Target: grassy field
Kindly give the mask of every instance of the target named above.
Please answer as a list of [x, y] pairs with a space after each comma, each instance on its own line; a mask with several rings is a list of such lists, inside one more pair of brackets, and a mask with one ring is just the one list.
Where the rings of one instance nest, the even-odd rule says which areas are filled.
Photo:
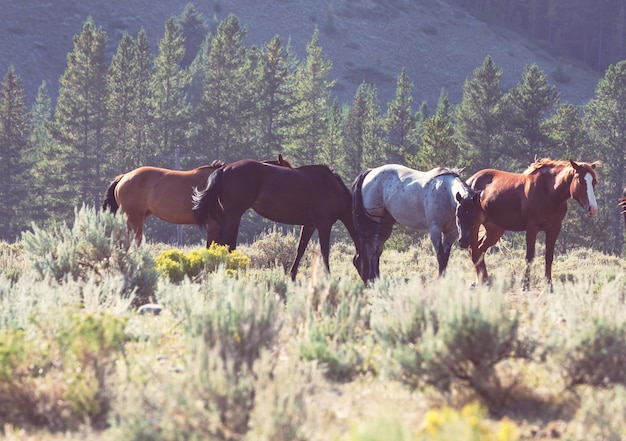
[[[446, 277], [437, 279], [436, 260], [428, 240], [405, 246], [402, 251], [386, 249], [381, 264], [382, 279], [366, 289], [351, 264], [353, 247], [343, 242], [332, 245], [330, 276], [322, 267], [315, 242], [310, 245], [295, 283], [284, 274], [295, 250], [296, 236], [271, 232], [239, 250], [251, 260], [240, 268], [202, 271], [175, 284], [154, 268], [167, 247], [159, 244], [131, 245], [121, 219], [78, 210], [74, 226], [26, 234], [18, 244], [0, 244], [0, 426], [4, 440], [170, 440], [179, 439], [272, 440], [525, 440], [529, 439], [616, 440], [626, 439], [626, 310], [626, 260], [589, 250], [576, 250], [555, 257], [553, 293], [543, 286], [543, 257], [533, 262], [530, 291], [521, 291], [525, 252], [505, 241], [486, 258], [493, 277], [489, 285], [472, 288], [473, 271], [467, 251], [454, 248]], [[162, 308], [141, 313], [138, 307], [148, 301]]]

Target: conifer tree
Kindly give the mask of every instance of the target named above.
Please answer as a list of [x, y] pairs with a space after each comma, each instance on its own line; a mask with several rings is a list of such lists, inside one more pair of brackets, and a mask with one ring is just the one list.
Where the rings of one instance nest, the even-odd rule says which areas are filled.
[[445, 89], [442, 89], [440, 95], [437, 108], [435, 114], [425, 120], [423, 126], [421, 147], [417, 155], [410, 157], [409, 166], [416, 169], [427, 170], [440, 166], [455, 167], [460, 166], [460, 154], [454, 133], [454, 127], [452, 119], [452, 112], [447, 93]]
[[330, 91], [335, 82], [328, 79], [332, 68], [332, 62], [325, 56], [319, 41], [319, 32], [316, 28], [311, 39], [306, 48], [307, 56], [305, 62], [298, 65], [295, 74], [295, 98], [296, 104], [293, 111], [295, 122], [295, 129], [291, 137], [291, 141], [286, 150], [289, 156], [301, 165], [315, 163], [328, 126], [326, 118], [330, 97]]
[[54, 207], [58, 205], [56, 201], [55, 189], [62, 185], [62, 181], [56, 173], [50, 173], [50, 170], [60, 170], [62, 165], [56, 163], [55, 154], [58, 150], [55, 145], [55, 141], [50, 131], [50, 127], [52, 119], [52, 101], [47, 89], [46, 81], [43, 81], [39, 87], [35, 100], [30, 112], [29, 125], [30, 142], [32, 149], [28, 161], [32, 166], [29, 173], [29, 180], [31, 187], [29, 202], [31, 206], [31, 220], [39, 224], [48, 221], [55, 211]]
[[405, 68], [403, 68], [397, 80], [396, 87], [396, 92], [394, 100], [389, 103], [386, 115], [384, 120], [384, 124], [389, 148], [388, 157], [389, 162], [406, 164], [406, 155], [415, 151], [416, 147], [411, 144], [410, 132], [415, 129], [416, 117], [412, 112], [412, 92], [414, 85], [409, 79]]
[[154, 147], [155, 143], [151, 129], [153, 120], [154, 110], [153, 105], [151, 81], [153, 73], [154, 62], [146, 32], [143, 27], [139, 32], [135, 41], [135, 79], [134, 83], [135, 91], [134, 115], [132, 117], [131, 131], [133, 131], [132, 138], [132, 153], [131, 158], [133, 167], [149, 164], [148, 158], [155, 153]]
[[51, 153], [60, 169], [54, 170], [64, 183], [56, 190], [60, 203], [58, 215], [68, 218], [76, 205], [84, 203], [91, 205], [99, 205], [102, 188], [108, 179], [102, 171], [104, 142], [103, 131], [105, 122], [106, 58], [106, 33], [89, 19], [84, 23], [81, 34], [74, 36], [74, 49], [67, 56], [67, 67], [60, 80], [60, 89], [55, 114], [53, 134], [59, 150]]
[[[113, 58], [107, 74], [107, 109], [108, 117], [106, 130], [107, 160], [113, 163], [118, 168], [118, 173], [133, 168], [134, 162], [132, 157], [133, 145], [133, 132], [132, 121], [136, 112], [135, 108], [137, 89], [135, 85], [137, 74], [136, 55], [137, 55], [135, 43], [126, 31], [122, 37], [116, 53]], [[112, 169], [109, 174], [116, 173]]]
[[385, 153], [383, 148], [382, 131], [382, 125], [375, 87], [362, 82], [356, 92], [352, 105], [347, 114], [344, 131], [345, 136], [344, 140], [347, 172], [353, 177], [357, 176], [363, 169], [379, 165], [385, 161]]
[[626, 181], [626, 125], [626, 61], [622, 61], [614, 65], [611, 65], [597, 84], [594, 98], [588, 102], [585, 108], [585, 120], [589, 127], [589, 132], [595, 152], [596, 157], [590, 159], [600, 159], [603, 164], [601, 172], [602, 185], [598, 190], [599, 213], [593, 225], [600, 225], [600, 232], [610, 232], [610, 234], [599, 234], [605, 241], [603, 248], [605, 252], [620, 254], [624, 251], [624, 235], [622, 221], [619, 211], [614, 208]]
[[26, 177], [26, 158], [28, 154], [28, 138], [27, 133], [28, 113], [25, 104], [25, 97], [21, 79], [15, 72], [13, 66], [10, 66], [0, 86], [0, 239], [5, 240], [13, 240], [17, 238], [21, 230], [28, 222], [28, 212], [24, 204], [28, 195], [29, 187]]
[[588, 131], [585, 123], [582, 117], [582, 111], [579, 107], [569, 103], [562, 103], [557, 109], [555, 113], [545, 122], [545, 129], [547, 134], [551, 140], [552, 149], [548, 155], [549, 157], [566, 159], [587, 158], [591, 160], [593, 151], [591, 147]]
[[149, 104], [150, 100], [150, 77], [152, 65], [152, 58], [149, 53], [149, 47], [145, 32], [142, 28], [138, 35], [137, 40], [133, 40], [128, 33], [124, 33], [107, 73], [107, 118], [106, 137], [108, 173], [109, 177], [145, 164], [148, 156], [153, 152], [149, 142], [151, 108]]
[[319, 162], [326, 164], [332, 167], [343, 177], [352, 178], [351, 171], [346, 168], [346, 158], [343, 150], [344, 144], [344, 119], [345, 121], [344, 110], [336, 97], [329, 108], [327, 117], [328, 125], [319, 156]]
[[512, 113], [507, 125], [513, 136], [507, 150], [512, 164], [517, 164], [516, 168], [522, 169], [534, 161], [534, 157], [547, 157], [552, 149], [551, 140], [547, 133], [546, 124], [547, 119], [553, 112], [558, 103], [559, 97], [556, 88], [548, 83], [546, 75], [535, 63], [525, 67], [520, 83], [504, 96], [511, 108]]
[[470, 172], [485, 168], [497, 168], [510, 169], [505, 161], [504, 151], [506, 144], [506, 132], [504, 125], [506, 118], [506, 109], [503, 102], [503, 91], [500, 86], [502, 71], [496, 65], [491, 57], [487, 56], [480, 67], [475, 70], [472, 78], [465, 81], [462, 100], [456, 109], [456, 132], [463, 163], [467, 165]]
[[188, 126], [188, 118], [190, 107], [186, 100], [185, 89], [189, 84], [190, 78], [188, 71], [182, 68], [181, 63], [185, 53], [184, 41], [180, 28], [172, 17], [165, 22], [165, 32], [163, 38], [158, 42], [159, 52], [154, 60], [154, 68], [151, 80], [151, 106], [153, 113], [153, 138], [156, 145], [156, 153], [168, 155], [172, 154], [176, 148], [186, 144], [186, 134]]
[[208, 31], [208, 25], [202, 13], [198, 11], [193, 3], [187, 3], [183, 11], [177, 21], [180, 27], [182, 36], [184, 41], [185, 50], [185, 54], [180, 63], [183, 68], [188, 68], [196, 57], [202, 45], [206, 38]]
[[49, 94], [46, 81], [43, 81], [38, 88], [37, 94], [29, 115], [28, 131], [29, 133], [29, 141], [32, 147], [32, 155], [28, 161], [34, 164], [43, 159], [43, 152], [50, 149], [53, 142], [49, 126], [52, 116], [52, 100]]
[[284, 50], [279, 36], [275, 36], [271, 41], [264, 46], [263, 58], [259, 67], [259, 122], [262, 135], [258, 149], [258, 157], [274, 157], [279, 153], [283, 153], [283, 146], [290, 121], [289, 116], [293, 103], [293, 96], [290, 78], [292, 74], [289, 69], [288, 53]]
[[248, 64], [247, 54], [243, 42], [248, 30], [241, 27], [237, 18], [232, 14], [219, 24], [216, 34], [211, 41], [208, 55], [206, 56], [205, 79], [202, 97], [194, 116], [195, 129], [191, 139], [195, 151], [213, 159], [230, 160], [240, 159], [247, 147], [245, 143], [249, 140], [249, 133], [243, 133], [256, 111], [250, 100], [254, 100], [251, 86], [248, 82], [249, 75], [246, 71]]

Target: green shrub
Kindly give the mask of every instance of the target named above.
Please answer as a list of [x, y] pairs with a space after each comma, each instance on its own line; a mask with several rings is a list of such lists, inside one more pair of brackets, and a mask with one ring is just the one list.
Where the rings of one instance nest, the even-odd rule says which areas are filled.
[[127, 320], [104, 313], [86, 313], [82, 312], [68, 312], [64, 317], [30, 323], [28, 332], [10, 329], [0, 332], [0, 423], [29, 424], [53, 430], [74, 430], [86, 421], [90, 421], [94, 426], [104, 426], [112, 397], [110, 389], [110, 378], [117, 360], [123, 355], [124, 331]]
[[192, 280], [200, 275], [203, 271], [212, 272], [216, 271], [220, 266], [224, 266], [229, 274], [234, 274], [237, 270], [245, 268], [250, 264], [250, 259], [238, 250], [230, 251], [227, 245], [219, 245], [213, 242], [208, 249], [192, 250], [186, 253], [176, 249], [166, 250], [160, 253], [155, 259], [157, 271], [166, 276], [171, 283], [180, 283], [187, 277]]
[[367, 339], [370, 317], [366, 305], [366, 299], [363, 293], [363, 285], [347, 284], [325, 274], [314, 280], [309, 293], [306, 330], [306, 335], [300, 346], [300, 355], [308, 360], [316, 360], [325, 368], [327, 377], [337, 381], [348, 381], [358, 374], [366, 371], [370, 367], [367, 358], [362, 352], [367, 346]]
[[64, 224], [56, 227], [51, 231], [46, 231], [33, 224], [33, 231], [23, 233], [24, 253], [29, 266], [40, 279], [50, 278], [60, 283], [67, 279], [86, 281], [90, 279], [101, 279], [106, 275], [122, 275], [125, 283], [122, 295], [127, 296], [135, 295], [136, 304], [146, 303], [153, 295], [156, 287], [157, 277], [152, 256], [146, 247], [134, 245], [133, 236], [129, 233], [123, 216], [116, 216], [107, 212], [97, 212], [93, 208], [83, 207], [75, 210], [74, 224], [71, 228]]
[[423, 384], [430, 384], [447, 391], [456, 380], [469, 386], [492, 406], [500, 406], [504, 395], [495, 366], [502, 361], [511, 358], [529, 358], [534, 347], [532, 342], [518, 338], [519, 319], [497, 303], [489, 300], [491, 296], [482, 296], [474, 293], [473, 299], [464, 293], [445, 291], [436, 298], [420, 298], [404, 301], [403, 306], [392, 310], [387, 322], [383, 326], [378, 319], [376, 329], [381, 340], [390, 346], [394, 358], [400, 366], [402, 380], [413, 387]]
[[[277, 265], [281, 266], [285, 271], [289, 269], [294, 259], [297, 248], [298, 240], [297, 236], [292, 233], [285, 234], [282, 230], [274, 229], [271, 231], [263, 234], [251, 245], [245, 248], [246, 254], [250, 256], [252, 268], [271, 268]], [[307, 252], [301, 264], [305, 264]], [[308, 249], [313, 245], [310, 243]]]
[[560, 350], [559, 360], [562, 367], [564, 378], [568, 387], [586, 384], [596, 387], [607, 387], [617, 384], [626, 385], [626, 326], [607, 322], [603, 320], [593, 319], [591, 323], [582, 330], [578, 332], [566, 346]]

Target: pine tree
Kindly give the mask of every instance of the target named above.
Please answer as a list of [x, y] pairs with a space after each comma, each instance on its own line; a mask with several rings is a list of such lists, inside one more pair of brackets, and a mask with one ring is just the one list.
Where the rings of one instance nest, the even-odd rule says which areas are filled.
[[215, 37], [212, 39], [206, 59], [204, 88], [201, 100], [195, 112], [194, 121], [196, 128], [192, 138], [195, 151], [213, 159], [232, 160], [239, 159], [248, 146], [244, 145], [251, 135], [243, 133], [253, 117], [255, 109], [250, 101], [252, 93], [249, 79], [247, 54], [243, 42], [248, 30], [241, 27], [237, 18], [232, 14], [219, 24]]
[[455, 167], [460, 166], [460, 154], [454, 133], [454, 127], [452, 119], [452, 111], [446, 90], [442, 89], [435, 114], [424, 121], [421, 146], [419, 153], [417, 155], [410, 157], [409, 166], [416, 169], [427, 170], [441, 166]]
[[50, 130], [52, 118], [52, 101], [47, 89], [45, 80], [40, 86], [30, 113], [29, 125], [30, 143], [32, 147], [31, 154], [27, 160], [32, 166], [29, 173], [29, 180], [31, 187], [29, 202], [31, 206], [31, 219], [38, 224], [47, 222], [55, 212], [54, 207], [59, 204], [55, 202], [55, 195], [50, 193], [50, 189], [57, 189], [63, 182], [56, 173], [50, 173], [50, 170], [61, 170], [62, 164], [55, 165], [51, 163], [57, 160], [54, 155], [58, 150]]
[[315, 163], [328, 126], [326, 118], [330, 97], [330, 91], [336, 82], [327, 79], [332, 69], [332, 62], [325, 56], [319, 41], [319, 32], [316, 27], [311, 40], [306, 47], [307, 57], [304, 63], [298, 65], [295, 74], [295, 98], [296, 104], [293, 110], [295, 129], [291, 137], [291, 142], [286, 149], [289, 156], [301, 165]]
[[64, 183], [56, 189], [60, 210], [57, 214], [65, 218], [70, 217], [75, 206], [82, 203], [99, 205], [102, 188], [108, 178], [102, 171], [104, 142], [103, 131], [105, 121], [106, 59], [106, 33], [89, 19], [83, 25], [82, 32], [74, 37], [74, 49], [67, 56], [67, 67], [60, 80], [59, 96], [55, 112], [55, 120], [53, 134], [58, 144], [58, 151], [51, 153], [60, 169], [55, 171]]
[[[125, 31], [120, 42], [116, 53], [113, 58], [107, 74], [107, 111], [108, 117], [106, 130], [107, 160], [117, 167], [117, 173], [134, 168], [134, 162], [132, 157], [133, 147], [133, 118], [136, 113], [135, 106], [137, 95], [137, 89], [135, 83], [137, 78], [136, 53], [135, 43], [129, 34]], [[108, 174], [115, 173], [115, 167]]]
[[345, 119], [344, 110], [336, 97], [329, 108], [327, 117], [328, 125], [319, 156], [319, 162], [333, 167], [341, 176], [352, 177], [349, 170], [346, 168], [345, 155], [343, 151], [344, 141], [344, 123]]
[[153, 112], [153, 121], [154, 131], [152, 136], [156, 145], [156, 154], [170, 155], [176, 148], [186, 144], [186, 134], [188, 126], [188, 118], [190, 107], [185, 98], [185, 88], [189, 85], [190, 77], [188, 71], [182, 68], [181, 63], [185, 53], [184, 42], [180, 28], [172, 17], [165, 22], [165, 32], [163, 38], [158, 42], [159, 52], [154, 61], [154, 68], [151, 80], [151, 107]]
[[487, 56], [482, 65], [474, 71], [473, 77], [465, 82], [462, 99], [456, 110], [456, 132], [463, 163], [471, 172], [485, 168], [501, 168], [508, 169], [504, 154], [504, 149], [506, 145], [506, 133], [503, 125], [506, 120], [506, 109], [503, 102], [503, 92], [500, 86], [502, 71], [495, 64], [491, 57]]
[[208, 31], [208, 25], [202, 13], [198, 11], [193, 3], [187, 3], [183, 11], [177, 21], [180, 27], [182, 36], [184, 41], [185, 50], [185, 54], [180, 63], [183, 68], [188, 68], [196, 57], [202, 45], [206, 38]]
[[15, 240], [22, 229], [28, 222], [28, 212], [24, 204], [28, 195], [29, 187], [26, 177], [26, 158], [28, 154], [28, 138], [27, 133], [28, 113], [25, 104], [25, 97], [21, 79], [16, 74], [12, 65], [10, 66], [0, 86], [0, 236], [2, 240]]
[[412, 112], [412, 90], [414, 86], [410, 81], [406, 72], [406, 68], [403, 68], [397, 80], [395, 97], [393, 101], [389, 103], [384, 123], [389, 148], [388, 157], [389, 162], [406, 164], [406, 155], [416, 151], [416, 146], [411, 144], [410, 132], [415, 129], [416, 121], [416, 116]]
[[522, 169], [534, 161], [535, 157], [546, 157], [552, 149], [551, 139], [546, 132], [546, 118], [552, 114], [558, 102], [559, 97], [555, 87], [548, 84], [546, 74], [540, 70], [535, 63], [526, 67], [523, 73], [521, 82], [504, 97], [511, 107], [512, 114], [508, 125], [513, 137], [508, 148], [508, 153], [512, 164], [518, 164], [514, 167]]
[[603, 162], [602, 175], [602, 185], [598, 190], [599, 213], [593, 224], [600, 227], [599, 234], [596, 239], [604, 242], [603, 251], [619, 254], [623, 253], [624, 241], [623, 226], [619, 211], [614, 208], [626, 180], [626, 114], [626, 60], [609, 67], [597, 85], [594, 98], [588, 102], [585, 108], [585, 120], [589, 127], [589, 133], [598, 159]]
[[293, 96], [290, 78], [292, 74], [289, 69], [289, 62], [288, 55], [283, 48], [280, 37], [276, 36], [264, 46], [263, 58], [259, 68], [259, 113], [261, 136], [261, 140], [258, 157], [274, 157], [279, 153], [283, 153], [283, 146], [290, 122], [289, 116], [293, 103]]
[[350, 176], [355, 177], [365, 168], [377, 166], [386, 161], [383, 147], [382, 132], [382, 125], [375, 87], [362, 82], [356, 92], [352, 105], [347, 114], [344, 131], [345, 135], [344, 142], [346, 158], [346, 168]]
[[145, 31], [141, 29], [135, 42], [126, 32], [122, 37], [107, 73], [107, 125], [106, 130], [107, 160], [108, 176], [115, 175], [145, 164], [147, 157], [152, 153], [149, 141], [151, 108], [150, 107], [150, 78], [152, 63]]
[[150, 45], [145, 30], [142, 28], [139, 32], [135, 41], [135, 73], [136, 77], [134, 82], [135, 92], [134, 114], [132, 117], [132, 148], [131, 161], [134, 167], [144, 165], [148, 163], [148, 157], [155, 154], [154, 146], [155, 142], [152, 136], [152, 125], [154, 113], [151, 82], [154, 66], [154, 61], [150, 49]]
[[550, 144], [553, 146], [550, 152], [547, 156], [555, 158], [572, 159], [592, 158], [591, 152], [589, 134], [585, 123], [582, 117], [582, 111], [579, 107], [569, 103], [562, 103], [557, 109], [555, 113], [545, 122], [545, 129], [547, 134], [551, 140]]

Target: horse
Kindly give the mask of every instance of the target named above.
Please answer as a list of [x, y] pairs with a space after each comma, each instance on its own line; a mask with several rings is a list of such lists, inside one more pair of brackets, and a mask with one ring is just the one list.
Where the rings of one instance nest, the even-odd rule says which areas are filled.
[[[523, 290], [529, 289], [530, 277], [530, 265], [535, 255], [535, 243], [539, 231], [545, 232], [545, 280], [552, 289], [552, 266], [554, 255], [555, 244], [560, 233], [567, 210], [567, 201], [571, 198], [577, 201], [591, 218], [597, 214], [598, 208], [594, 190], [597, 184], [596, 167], [599, 163], [576, 162], [572, 160], [562, 161], [545, 158], [534, 162], [522, 174], [492, 169], [485, 169], [477, 172], [467, 180], [468, 185], [477, 191], [481, 191], [479, 216], [472, 233], [469, 249], [476, 273], [477, 283], [489, 281], [484, 256], [487, 250], [497, 242], [505, 231], [526, 231], [526, 268], [523, 280]], [[482, 225], [484, 232], [478, 236]]]
[[353, 263], [359, 270], [358, 244], [353, 224], [351, 210], [351, 193], [339, 175], [326, 165], [307, 165], [295, 168], [285, 168], [249, 159], [245, 159], [222, 166], [210, 175], [205, 190], [194, 189], [193, 198], [194, 204], [193, 209], [196, 221], [201, 228], [206, 229], [211, 225], [220, 225], [216, 234], [216, 243], [229, 246], [231, 250], [236, 249], [239, 226], [242, 215], [250, 208], [263, 217], [275, 222], [302, 226], [300, 233], [296, 256], [290, 270], [290, 279], [295, 280], [300, 261], [313, 234], [317, 229], [321, 252], [326, 269], [330, 272], [329, 257], [331, 228], [338, 219], [344, 224], [357, 248]]
[[388, 164], [365, 170], [357, 176], [352, 186], [354, 220], [359, 236], [362, 264], [366, 282], [380, 277], [379, 262], [385, 243], [390, 236], [395, 222], [415, 230], [428, 230], [438, 262], [439, 276], [443, 275], [446, 270], [452, 246], [458, 237], [461, 248], [468, 248], [470, 235], [479, 209], [479, 194], [471, 189], [459, 176], [458, 171], [441, 167], [424, 172], [395, 164]]
[[[117, 176], [109, 185], [106, 191], [102, 207], [103, 212], [109, 210], [114, 214], [120, 209], [127, 217], [127, 225], [129, 230], [134, 232], [137, 246], [141, 243], [144, 223], [151, 214], [167, 222], [174, 224], [196, 224], [192, 208], [192, 193], [194, 188], [205, 184], [210, 174], [226, 163], [215, 159], [210, 165], [206, 165], [190, 170], [181, 171], [147, 166], [140, 167], [129, 172]], [[271, 160], [265, 161], [285, 167], [292, 165], [279, 154], [278, 161]], [[207, 236], [207, 246], [212, 241], [213, 237]]]

